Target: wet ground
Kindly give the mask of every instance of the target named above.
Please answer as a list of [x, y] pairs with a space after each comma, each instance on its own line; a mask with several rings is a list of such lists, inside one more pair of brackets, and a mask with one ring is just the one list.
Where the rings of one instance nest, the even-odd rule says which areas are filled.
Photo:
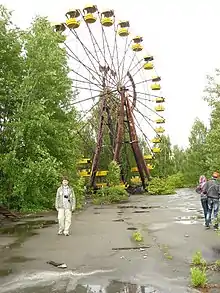
[[[189, 283], [190, 262], [194, 253], [200, 250], [208, 263], [213, 263], [220, 258], [220, 237], [211, 229], [207, 231], [204, 227], [201, 208], [198, 195], [190, 189], [182, 189], [172, 196], [132, 196], [128, 203], [110, 206], [90, 206], [84, 211], [73, 216], [72, 235], [67, 237], [57, 235], [56, 213], [36, 218], [27, 218], [12, 226], [8, 224], [0, 228], [0, 292], [32, 293], [67, 292], [103, 292], [113, 293], [125, 291], [131, 293], [141, 292], [146, 293], [178, 293], [195, 292], [188, 287]], [[211, 284], [220, 283], [220, 273], [210, 271], [207, 276]], [[132, 239], [132, 233], [140, 231], [144, 241], [139, 245]], [[49, 261], [66, 264], [68, 269], [59, 269], [47, 263]], [[203, 292], [220, 292], [220, 288]]]

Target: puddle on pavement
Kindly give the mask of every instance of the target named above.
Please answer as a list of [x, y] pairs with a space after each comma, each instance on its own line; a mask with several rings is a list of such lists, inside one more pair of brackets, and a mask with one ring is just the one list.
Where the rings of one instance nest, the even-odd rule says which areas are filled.
[[27, 258], [23, 256], [15, 256], [11, 257], [4, 261], [7, 263], [22, 263], [32, 260], [34, 260], [34, 258]]
[[156, 206], [141, 206], [127, 205], [125, 206], [121, 205], [116, 208], [125, 209], [155, 209], [163, 207], [158, 205]]
[[149, 211], [145, 210], [137, 210], [132, 213], [149, 213]]
[[181, 217], [182, 216], [175, 218], [175, 223], [184, 224], [186, 225], [191, 224], [196, 224], [198, 223], [197, 219], [199, 219], [195, 216], [183, 216]]
[[172, 224], [170, 223], [155, 223], [149, 226], [149, 230], [154, 231], [158, 231], [166, 228]]
[[50, 226], [56, 223], [56, 221], [54, 220], [39, 220], [37, 221], [25, 222], [14, 225], [3, 227], [0, 228], [0, 233], [6, 235], [12, 235], [16, 234], [19, 235], [24, 234], [35, 229], [45, 228]]
[[[107, 292], [112, 293], [126, 292], [133, 293], [139, 292], [150, 293], [164, 293], [160, 289], [155, 287], [151, 285], [144, 285], [146, 286], [136, 284], [123, 282], [119, 281], [110, 281], [107, 285], [101, 284], [97, 278], [97, 282], [93, 282], [93, 284], [86, 284], [84, 283], [75, 285], [76, 277], [72, 276], [68, 278], [64, 278], [63, 280], [59, 278], [59, 281], [54, 278], [53, 283], [45, 284], [45, 282], [43, 281], [36, 284], [36, 280], [28, 280], [29, 286], [26, 287], [25, 286], [25, 279], [21, 287], [13, 288], [13, 290], [8, 291], [8, 288], [5, 287], [1, 293], [34, 293], [46, 293], [50, 292], [57, 293], [64, 293], [68, 291], [70, 293], [103, 293]], [[33, 282], [33, 286], [30, 286], [31, 281]], [[17, 284], [20, 285], [22, 284]]]
[[7, 269], [9, 268], [5, 269], [0, 269], [0, 277], [5, 277], [11, 274], [12, 273], [12, 269], [11, 268]]
[[6, 226], [0, 228], [0, 234], [3, 235], [8, 235], [17, 237], [17, 240], [11, 244], [6, 247], [10, 248], [13, 248], [21, 245], [22, 242], [27, 238], [38, 234], [35, 230], [49, 227], [57, 223], [56, 222], [55, 220], [38, 220], [36, 221], [31, 221], [19, 223], [14, 225]]

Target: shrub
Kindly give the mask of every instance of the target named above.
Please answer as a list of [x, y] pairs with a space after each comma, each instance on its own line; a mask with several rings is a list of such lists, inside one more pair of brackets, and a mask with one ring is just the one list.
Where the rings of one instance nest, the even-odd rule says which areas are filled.
[[199, 251], [198, 251], [193, 255], [192, 260], [192, 264], [195, 265], [201, 265], [205, 266], [206, 264], [206, 262], [204, 258], [203, 260], [202, 253]]
[[109, 164], [108, 169], [108, 174], [106, 178], [108, 185], [113, 186], [119, 185], [120, 183], [120, 167], [116, 161], [113, 161]]
[[174, 194], [175, 192], [175, 187], [171, 183], [166, 181], [166, 179], [161, 179], [163, 178], [154, 177], [156, 178], [152, 178], [150, 182], [149, 181], [148, 190], [149, 194], [156, 195], [160, 195], [165, 194], [163, 195]]
[[123, 187], [119, 186], [113, 186], [109, 187], [105, 187], [97, 191], [96, 194], [93, 195], [93, 203], [96, 204], [106, 204], [117, 203], [128, 199], [128, 194], [126, 190]]
[[220, 260], [216, 260], [215, 263], [216, 269], [219, 270], [220, 270]]
[[197, 267], [193, 267], [192, 269], [191, 267], [191, 285], [194, 287], [205, 287], [205, 286], [207, 283], [206, 269], [204, 266], [203, 269], [201, 269]]
[[76, 184], [73, 184], [74, 191], [76, 198], [76, 209], [81, 209], [83, 207], [85, 200], [85, 192], [84, 188], [85, 184], [85, 179], [82, 177], [78, 179], [75, 183]]
[[179, 172], [176, 174], [168, 176], [166, 180], [167, 184], [171, 185], [169, 186], [174, 186], [174, 188], [181, 188], [185, 187], [185, 180], [184, 175], [180, 172]]

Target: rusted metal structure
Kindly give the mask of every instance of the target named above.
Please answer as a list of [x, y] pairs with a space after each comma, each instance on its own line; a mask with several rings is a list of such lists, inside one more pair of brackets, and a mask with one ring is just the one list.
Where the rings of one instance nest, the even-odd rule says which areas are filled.
[[[99, 109], [99, 120], [92, 125], [96, 136], [91, 168], [81, 172], [82, 176], [90, 177], [90, 185], [95, 188], [96, 178], [99, 174], [100, 157], [102, 153], [105, 131], [109, 132], [109, 139], [111, 159], [120, 163], [125, 137], [131, 147], [136, 166], [132, 167], [139, 175], [143, 188], [149, 177], [149, 166], [152, 170], [153, 165], [147, 164], [138, 141], [138, 136], [142, 136], [146, 143], [149, 156], [153, 158], [160, 150], [160, 135], [166, 130], [161, 126], [166, 120], [160, 115], [165, 109], [163, 105], [165, 101], [161, 93], [160, 78], [154, 71], [154, 58], [150, 55], [141, 56], [144, 48], [142, 44], [144, 38], [137, 36], [131, 38], [129, 21], [117, 21], [113, 10], [107, 10], [100, 12], [96, 5], [90, 4], [81, 9], [70, 9], [66, 14], [66, 22], [54, 24], [54, 30], [57, 35], [62, 35], [59, 39], [66, 51], [70, 61], [71, 75], [73, 86], [78, 93], [72, 105], [80, 105], [83, 113], [81, 120], [85, 120], [85, 126], [90, 120], [84, 119], [95, 107]], [[145, 123], [143, 132], [143, 125], [140, 125], [137, 116], [141, 116]], [[73, 49], [67, 39], [70, 35], [73, 40]], [[156, 115], [155, 120], [149, 119], [149, 112]], [[149, 133], [153, 130], [153, 139], [148, 138]], [[151, 102], [157, 102], [155, 107], [150, 106]], [[81, 135], [82, 126], [77, 134]], [[156, 122], [156, 127], [150, 124]], [[145, 126], [149, 126], [147, 131]], [[94, 137], [94, 133], [90, 134]]]

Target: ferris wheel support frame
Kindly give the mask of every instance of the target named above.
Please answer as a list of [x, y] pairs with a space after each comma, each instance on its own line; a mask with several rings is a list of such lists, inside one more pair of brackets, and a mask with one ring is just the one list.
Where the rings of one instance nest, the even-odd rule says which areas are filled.
[[149, 179], [150, 176], [149, 171], [147, 167], [145, 162], [144, 157], [139, 146], [137, 133], [135, 127], [134, 119], [133, 117], [132, 110], [128, 97], [126, 97], [125, 101], [128, 126], [130, 138], [131, 142], [130, 140], [131, 145], [134, 155], [138, 170], [139, 174], [141, 178], [143, 188], [145, 188], [145, 178]]

